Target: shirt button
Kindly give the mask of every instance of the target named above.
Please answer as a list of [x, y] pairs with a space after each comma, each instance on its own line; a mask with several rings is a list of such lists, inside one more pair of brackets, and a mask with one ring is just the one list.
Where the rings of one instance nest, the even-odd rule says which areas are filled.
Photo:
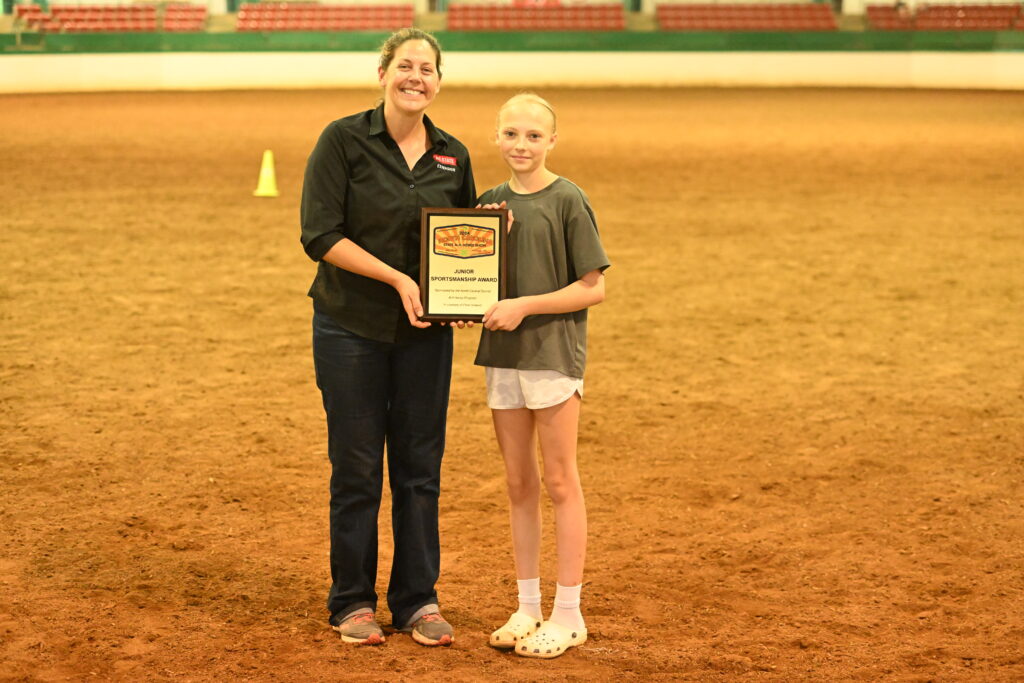
[[411, 189], [413, 189], [415, 188], [415, 184], [409, 184], [409, 188]]

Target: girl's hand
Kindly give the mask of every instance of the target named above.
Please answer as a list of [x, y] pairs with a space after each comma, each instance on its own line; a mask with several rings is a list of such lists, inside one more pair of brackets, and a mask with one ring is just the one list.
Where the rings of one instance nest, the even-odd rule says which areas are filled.
[[454, 328], [457, 327], [460, 329], [467, 327], [471, 328], [475, 325], [473, 321], [454, 321], [450, 323], [444, 322], [439, 323], [443, 326], [450, 325]]
[[[499, 204], [490, 203], [486, 205], [482, 205], [478, 204], [475, 208], [492, 209], [507, 209], [507, 201], [503, 201]], [[507, 232], [511, 231], [514, 220], [514, 216], [512, 210], [507, 210], [508, 217], [507, 224]]]
[[431, 323], [422, 321], [417, 318], [423, 314], [422, 305], [420, 301], [420, 292], [419, 287], [408, 275], [400, 274], [393, 284], [401, 299], [403, 307], [409, 319], [411, 325], [418, 328], [425, 328], [430, 327]]
[[515, 330], [520, 324], [527, 313], [525, 306], [519, 298], [501, 300], [492, 305], [484, 315], [482, 321], [486, 329], [493, 331], [499, 330], [508, 331]]

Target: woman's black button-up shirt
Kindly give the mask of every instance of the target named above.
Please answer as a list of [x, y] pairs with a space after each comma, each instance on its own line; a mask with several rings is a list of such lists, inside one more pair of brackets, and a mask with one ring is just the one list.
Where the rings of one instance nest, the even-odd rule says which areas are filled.
[[410, 171], [398, 145], [387, 132], [381, 107], [334, 121], [325, 128], [308, 160], [301, 199], [301, 241], [308, 256], [319, 263], [317, 275], [308, 293], [317, 309], [333, 317], [341, 326], [358, 335], [385, 342], [403, 341], [421, 334], [438, 333], [438, 324], [422, 331], [410, 325], [396, 291], [387, 284], [341, 269], [321, 259], [341, 238], [349, 239], [376, 257], [419, 282], [420, 248], [420, 209], [424, 206], [466, 208], [476, 205], [476, 193], [468, 151], [458, 140], [435, 127], [428, 117], [423, 117], [431, 146]]

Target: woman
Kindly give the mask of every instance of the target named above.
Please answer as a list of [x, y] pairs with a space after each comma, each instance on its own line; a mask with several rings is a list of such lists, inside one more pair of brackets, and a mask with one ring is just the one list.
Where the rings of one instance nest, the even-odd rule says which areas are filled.
[[383, 479], [383, 452], [386, 443], [395, 548], [387, 598], [394, 625], [424, 645], [451, 645], [452, 627], [439, 614], [435, 584], [439, 574], [438, 497], [452, 359], [452, 329], [419, 321], [419, 223], [421, 206], [474, 207], [475, 189], [468, 152], [460, 142], [436, 127], [424, 113], [441, 88], [441, 51], [433, 35], [409, 27], [396, 32], [383, 44], [378, 71], [384, 101], [376, 108], [332, 122], [323, 132], [307, 163], [301, 206], [302, 242], [307, 254], [320, 265], [309, 294], [314, 300], [313, 347], [317, 384], [321, 391], [328, 424], [328, 450], [332, 468], [330, 487], [331, 587], [327, 601], [331, 624], [345, 642], [375, 645], [385, 641], [376, 617], [377, 519]]

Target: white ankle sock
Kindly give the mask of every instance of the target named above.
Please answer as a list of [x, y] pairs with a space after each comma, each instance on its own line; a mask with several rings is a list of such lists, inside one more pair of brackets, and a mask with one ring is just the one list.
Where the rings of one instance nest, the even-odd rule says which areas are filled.
[[582, 584], [570, 587], [557, 584], [554, 606], [550, 617], [550, 621], [572, 629], [584, 629], [585, 625], [580, 608], [580, 597]]
[[541, 608], [541, 601], [540, 578], [532, 578], [534, 579], [517, 580], [518, 588], [518, 599], [519, 601], [518, 612], [539, 620], [543, 620], [543, 614]]

